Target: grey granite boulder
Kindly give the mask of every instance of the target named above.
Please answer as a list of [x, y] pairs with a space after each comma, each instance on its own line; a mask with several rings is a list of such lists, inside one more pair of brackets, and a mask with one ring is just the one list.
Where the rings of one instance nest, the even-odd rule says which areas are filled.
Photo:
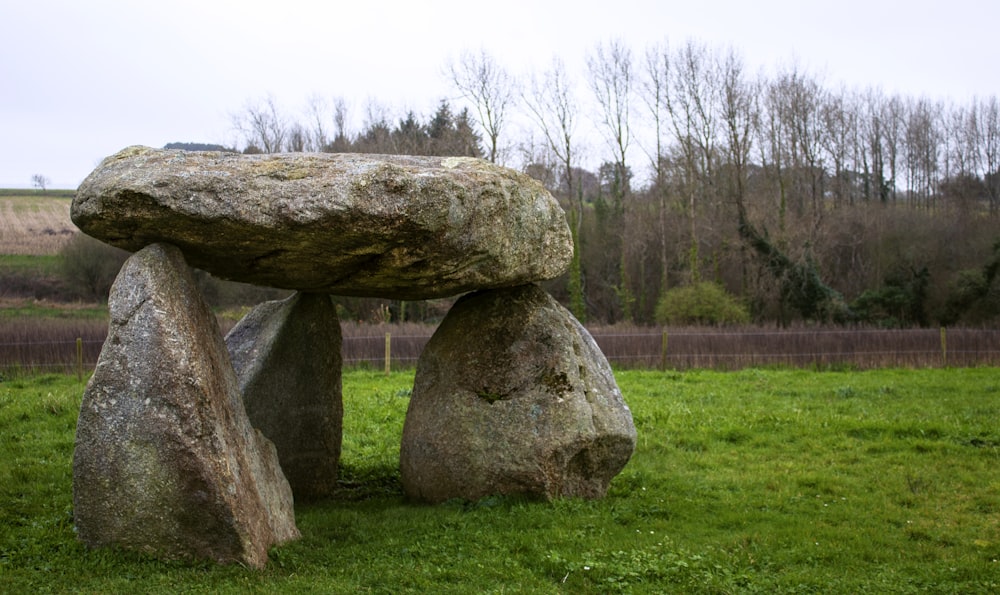
[[217, 152], [190, 152], [130, 147], [104, 160], [80, 185], [71, 209], [72, 220], [85, 233], [119, 247], [134, 251], [154, 242], [168, 242], [180, 247], [188, 263], [222, 278], [300, 291], [411, 300], [444, 297], [478, 289], [504, 287], [554, 278], [567, 269], [574, 249], [563, 211], [542, 185], [525, 175], [478, 159], [314, 153], [247, 155]]
[[624, 401], [607, 362], [590, 335], [569, 312], [536, 285], [467, 294], [457, 302], [436, 331], [420, 357], [401, 444], [401, 479], [408, 497], [435, 503], [453, 498], [474, 500], [493, 494], [517, 494], [544, 499], [560, 497], [598, 498], [606, 494], [610, 480], [625, 466], [635, 448], [636, 434], [629, 408]]
[[245, 413], [229, 356], [215, 320], [196, 289], [189, 269], [177, 248], [156, 243], [129, 257], [110, 291], [110, 330], [94, 373], [85, 390], [77, 428], [73, 466], [74, 518], [80, 540], [90, 547], [114, 545], [171, 558], [197, 558], [261, 567], [266, 563], [268, 547], [297, 538], [291, 490], [280, 469], [274, 446], [252, 427]]
[[266, 302], [251, 310], [225, 337], [251, 424], [275, 444], [282, 469], [298, 502], [327, 497], [335, 491], [342, 436], [341, 339], [340, 323], [333, 303], [327, 294], [295, 294], [285, 300]]

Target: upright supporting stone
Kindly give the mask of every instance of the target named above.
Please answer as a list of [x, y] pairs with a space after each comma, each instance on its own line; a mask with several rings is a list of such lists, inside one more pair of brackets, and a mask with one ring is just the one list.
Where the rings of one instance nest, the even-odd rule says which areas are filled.
[[201, 558], [263, 567], [269, 546], [297, 538], [291, 491], [281, 472], [274, 446], [251, 426], [244, 409], [233, 369], [215, 319], [202, 299], [179, 250], [169, 245], [153, 244], [134, 254], [124, 265], [112, 289], [109, 301], [111, 317], [109, 332], [93, 376], [85, 390], [77, 430], [73, 467], [74, 516], [79, 538], [90, 547], [114, 545], [171, 558]]
[[342, 435], [341, 338], [340, 323], [333, 303], [328, 295], [298, 293], [284, 300], [267, 302], [256, 307], [231, 330], [226, 339], [250, 422], [275, 444], [283, 471], [298, 502], [331, 496], [335, 490]]
[[438, 502], [453, 498], [474, 500], [492, 494], [519, 494], [546, 499], [566, 497], [602, 498], [611, 479], [625, 466], [635, 448], [636, 434], [631, 414], [620, 393], [609, 365], [589, 333], [556, 301], [535, 285], [487, 291], [462, 297], [450, 311], [421, 354], [404, 426], [401, 449], [401, 477], [406, 494], [419, 500]]

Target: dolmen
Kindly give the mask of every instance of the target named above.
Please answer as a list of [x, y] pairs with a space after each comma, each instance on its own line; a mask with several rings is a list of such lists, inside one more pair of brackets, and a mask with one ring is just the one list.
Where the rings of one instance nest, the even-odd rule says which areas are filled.
[[[335, 492], [342, 434], [340, 324], [331, 295], [413, 300], [460, 296], [419, 358], [400, 448], [401, 481], [408, 498], [429, 503], [516, 494], [544, 500], [563, 497], [600, 498], [631, 456], [637, 439], [633, 421], [606, 359], [584, 326], [537, 284], [565, 273], [574, 249], [563, 210], [541, 184], [517, 172], [473, 158], [330, 154], [246, 155], [130, 147], [102, 161], [79, 187], [71, 209], [72, 220], [84, 233], [132, 252], [110, 291], [110, 332], [83, 397], [73, 460], [74, 517], [79, 539], [89, 547], [117, 546], [167, 558], [190, 558], [263, 567], [270, 547], [299, 537], [293, 503], [330, 497]], [[287, 299], [258, 305], [224, 337], [195, 282], [192, 267], [226, 279], [295, 291]]]

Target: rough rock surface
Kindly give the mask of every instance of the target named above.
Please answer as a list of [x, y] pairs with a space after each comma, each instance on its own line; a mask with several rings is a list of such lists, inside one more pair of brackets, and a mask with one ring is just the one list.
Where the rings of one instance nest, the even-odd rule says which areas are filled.
[[295, 294], [285, 300], [266, 302], [253, 309], [230, 331], [225, 340], [235, 369], [247, 414], [252, 424], [275, 444], [282, 469], [298, 502], [331, 496], [335, 491], [342, 436], [341, 333], [339, 320], [333, 303], [327, 294]]
[[242, 404], [236, 378], [215, 319], [196, 290], [190, 271], [177, 248], [157, 243], [133, 255], [122, 268], [109, 297], [111, 325], [94, 374], [85, 391], [78, 423], [73, 465], [74, 517], [79, 537], [88, 547], [115, 545], [172, 558], [201, 558], [260, 567], [266, 563], [268, 547], [297, 537], [291, 491], [282, 474], [274, 446], [250, 425]]
[[625, 466], [635, 448], [636, 434], [629, 408], [624, 401], [607, 362], [591, 336], [570, 313], [536, 285], [487, 291], [465, 296], [454, 305], [422, 353], [405, 421], [401, 449], [401, 477], [407, 496], [434, 503], [453, 498], [474, 500], [492, 494], [518, 494], [545, 499], [563, 496], [593, 498], [605, 496], [610, 480]]
[[270, 155], [245, 155], [217, 152], [190, 152], [130, 147], [104, 160], [79, 187], [70, 212], [74, 222], [84, 233], [131, 251], [161, 240], [180, 247], [189, 264], [224, 278], [268, 286], [331, 294], [406, 299], [427, 299], [459, 294], [470, 290], [512, 286], [556, 277], [566, 270], [572, 256], [572, 242], [563, 211], [542, 185], [527, 176], [479, 159], [309, 153]]

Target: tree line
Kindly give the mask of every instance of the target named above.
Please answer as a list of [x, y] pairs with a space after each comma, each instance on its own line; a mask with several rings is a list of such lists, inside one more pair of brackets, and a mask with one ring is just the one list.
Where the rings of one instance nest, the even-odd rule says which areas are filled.
[[[353, 132], [348, 106], [342, 98], [312, 98], [298, 118], [287, 115], [273, 97], [247, 104], [234, 118], [244, 152], [316, 151], [478, 156], [519, 169], [543, 182], [566, 209], [577, 250], [569, 274], [546, 287], [583, 320], [610, 323], [838, 322], [896, 326], [995, 322], [1000, 312], [1000, 232], [1000, 110], [995, 96], [962, 103], [826, 85], [818, 76], [795, 64], [766, 71], [749, 69], [736, 49], [712, 47], [692, 39], [679, 45], [655, 45], [638, 52], [618, 39], [595, 45], [586, 57], [586, 72], [572, 74], [558, 57], [546, 68], [516, 76], [485, 51], [463, 53], [444, 69], [463, 106], [458, 110], [446, 99], [426, 118], [411, 111], [396, 119], [374, 101], [367, 104], [361, 129]], [[396, 317], [428, 315], [425, 308], [404, 308], [392, 305]]]
[[348, 130], [348, 116], [346, 102], [341, 98], [335, 99], [331, 107], [318, 98], [311, 99], [308, 109], [312, 119], [309, 126], [284, 114], [274, 98], [270, 96], [255, 103], [248, 104], [240, 114], [234, 116], [234, 125], [242, 137], [243, 145], [242, 152], [248, 154], [288, 152], [311, 152], [430, 155], [482, 157], [482, 142], [468, 108], [455, 112], [447, 100], [441, 100], [435, 113], [425, 120], [411, 110], [396, 122], [392, 122], [387, 108], [371, 103], [363, 129], [354, 135]]

